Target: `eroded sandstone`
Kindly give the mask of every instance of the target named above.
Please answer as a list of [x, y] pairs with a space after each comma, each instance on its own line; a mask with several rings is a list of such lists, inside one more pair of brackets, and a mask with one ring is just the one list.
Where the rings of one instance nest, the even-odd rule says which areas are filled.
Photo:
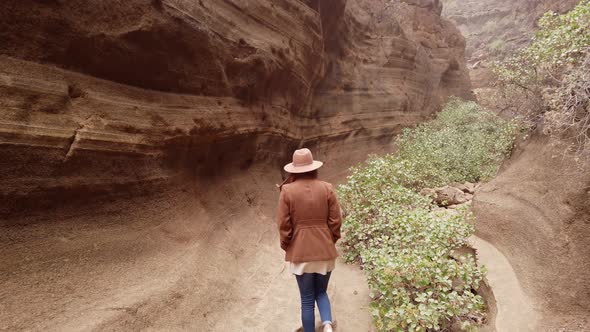
[[[318, 156], [325, 157], [324, 151], [331, 150], [330, 158], [341, 160], [340, 169], [360, 160], [369, 152], [381, 150], [402, 127], [419, 123], [435, 112], [448, 95], [470, 96], [469, 84], [462, 58], [464, 43], [458, 31], [449, 23], [441, 19], [438, 1], [413, 1], [387, 2], [334, 0], [322, 2], [276, 1], [108, 1], [99, 3], [27, 0], [2, 3], [0, 81], [2, 112], [0, 119], [4, 176], [2, 180], [3, 214], [18, 213], [40, 204], [30, 198], [48, 195], [41, 207], [72, 190], [76, 198], [95, 191], [105, 193], [144, 183], [164, 181], [185, 172], [196, 174], [246, 169], [253, 163], [280, 164], [292, 148], [304, 144], [316, 149]], [[349, 149], [359, 149], [364, 152], [354, 157], [345, 155]], [[58, 199], [57, 205], [69, 201]]]

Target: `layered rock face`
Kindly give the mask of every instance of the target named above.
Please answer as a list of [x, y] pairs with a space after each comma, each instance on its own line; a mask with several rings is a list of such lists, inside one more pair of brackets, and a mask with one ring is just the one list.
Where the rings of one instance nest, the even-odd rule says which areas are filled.
[[[311, 106], [306, 113], [307, 121], [301, 134], [305, 138], [303, 143], [312, 147], [322, 159], [329, 158], [328, 167], [336, 166], [334, 174], [344, 174], [347, 168], [341, 166], [355, 164], [364, 160], [367, 154], [388, 151], [393, 136], [399, 133], [401, 129], [424, 121], [439, 109], [448, 96], [457, 96], [468, 99], [473, 98], [464, 59], [464, 40], [457, 29], [448, 21], [441, 19], [441, 6], [437, 0], [417, 1], [378, 1], [359, 0], [355, 1], [320, 1], [313, 5], [321, 15], [324, 56], [324, 74], [313, 94]], [[332, 132], [327, 137], [323, 137], [322, 130]]]
[[551, 10], [560, 13], [571, 9], [580, 1], [576, 0], [564, 0], [560, 1], [544, 0], [442, 0], [444, 4], [443, 15], [455, 23], [467, 40], [466, 53], [471, 69], [472, 80], [475, 87], [487, 86], [491, 81], [490, 73], [488, 69], [489, 61], [503, 58], [529, 43], [536, 30], [536, 24], [539, 18], [546, 12]]
[[[0, 3], [0, 194], [0, 330], [216, 330], [241, 331], [284, 330], [298, 323], [297, 295], [292, 278], [284, 269], [272, 216], [277, 193], [273, 184], [281, 180], [281, 167], [295, 147], [311, 147], [317, 158], [326, 162], [321, 177], [337, 182], [351, 165], [364, 159], [367, 153], [389, 150], [392, 137], [403, 127], [423, 121], [451, 94], [469, 96], [470, 86], [462, 59], [464, 41], [454, 27], [440, 18], [439, 1], [289, 0], [111, 0], [100, 1], [64, 0], [11, 0]], [[341, 323], [354, 331], [367, 331], [370, 318], [365, 309], [364, 282], [360, 279], [337, 281], [345, 295], [340, 299], [357, 299], [363, 306], [335, 306]]]
[[2, 5], [2, 104], [5, 110], [2, 115], [2, 167], [9, 176], [3, 177], [3, 213], [19, 212], [27, 208], [34, 195], [60, 191], [47, 199], [62, 197], [72, 189], [90, 193], [117, 191], [136, 184], [164, 181], [181, 170], [207, 173], [208, 169], [245, 168], [256, 158], [281, 151], [278, 142], [289, 143], [299, 138], [298, 118], [309, 102], [313, 85], [321, 75], [322, 51], [318, 14], [304, 3], [189, 1], [112, 1], [90, 4], [84, 1], [68, 2], [11, 1]]
[[[2, 214], [17, 213], [34, 206], [64, 203], [63, 196], [74, 191], [73, 200], [93, 191], [107, 193], [149, 182], [164, 182], [183, 171], [202, 175], [228, 170], [245, 170], [254, 162], [281, 164], [293, 148], [303, 144], [317, 148], [320, 157], [328, 148], [335, 158], [350, 147], [342, 148], [343, 143], [364, 150], [352, 159], [343, 155], [342, 169], [384, 146], [401, 127], [417, 123], [436, 111], [448, 95], [469, 96], [469, 84], [463, 63], [463, 40], [451, 24], [441, 19], [439, 1], [322, 1], [104, 1], [99, 3], [27, 0], [3, 2], [0, 38], [2, 115], [0, 134], [2, 138]], [[51, 195], [33, 203], [30, 197], [43, 196], [49, 191]]]

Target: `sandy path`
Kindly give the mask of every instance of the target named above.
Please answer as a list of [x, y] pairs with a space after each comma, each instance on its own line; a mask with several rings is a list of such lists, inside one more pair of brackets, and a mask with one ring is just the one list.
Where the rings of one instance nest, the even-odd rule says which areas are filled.
[[[158, 191], [156, 197], [132, 199], [106, 207], [88, 207], [84, 210], [55, 212], [62, 218], [55, 220], [43, 215], [36, 222], [25, 225], [11, 224], [0, 225], [0, 331], [291, 331], [299, 326], [299, 297], [295, 280], [284, 267], [283, 256], [272, 216], [277, 194], [273, 184], [261, 181], [262, 173], [253, 173], [209, 186], [204, 184]], [[334, 308], [334, 316], [342, 331], [364, 332], [370, 330], [369, 297], [364, 274], [356, 267], [339, 262], [329, 288]]]
[[504, 255], [489, 243], [473, 235], [469, 240], [473, 248], [477, 249], [478, 262], [487, 268], [487, 279], [493, 291], [496, 300], [497, 310], [495, 325], [497, 332], [537, 331], [538, 315], [532, 306], [531, 302], [523, 291], [512, 267]]
[[[299, 296], [295, 279], [287, 270], [282, 268], [276, 277], [263, 287], [259, 287], [253, 295], [260, 300], [251, 307], [248, 314], [244, 314], [244, 307], [240, 305], [232, 307], [229, 313], [233, 318], [218, 322], [212, 326], [214, 331], [292, 331], [301, 325], [299, 317]], [[371, 323], [368, 308], [368, 292], [363, 274], [357, 267], [338, 262], [336, 269], [330, 282], [329, 291], [333, 308], [333, 315], [339, 326], [339, 331], [363, 332], [371, 330]], [[316, 320], [319, 326], [319, 314], [316, 307]]]

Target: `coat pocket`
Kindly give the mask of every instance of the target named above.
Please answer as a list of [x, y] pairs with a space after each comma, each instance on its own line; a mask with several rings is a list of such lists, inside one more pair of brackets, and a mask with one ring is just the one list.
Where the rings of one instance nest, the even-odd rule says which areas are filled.
[[292, 252], [293, 258], [299, 261], [308, 261], [325, 260], [335, 258], [337, 255], [332, 235], [330, 230], [327, 226], [309, 226], [296, 229], [292, 245]]

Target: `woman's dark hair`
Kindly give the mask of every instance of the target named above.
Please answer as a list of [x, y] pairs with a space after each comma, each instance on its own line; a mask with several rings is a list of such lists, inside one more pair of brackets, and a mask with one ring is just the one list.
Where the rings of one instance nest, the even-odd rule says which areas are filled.
[[294, 173], [291, 175], [293, 178], [293, 180], [301, 179], [302, 178], [309, 178], [314, 179], [318, 178], [318, 170], [313, 170], [313, 171], [302, 173]]

